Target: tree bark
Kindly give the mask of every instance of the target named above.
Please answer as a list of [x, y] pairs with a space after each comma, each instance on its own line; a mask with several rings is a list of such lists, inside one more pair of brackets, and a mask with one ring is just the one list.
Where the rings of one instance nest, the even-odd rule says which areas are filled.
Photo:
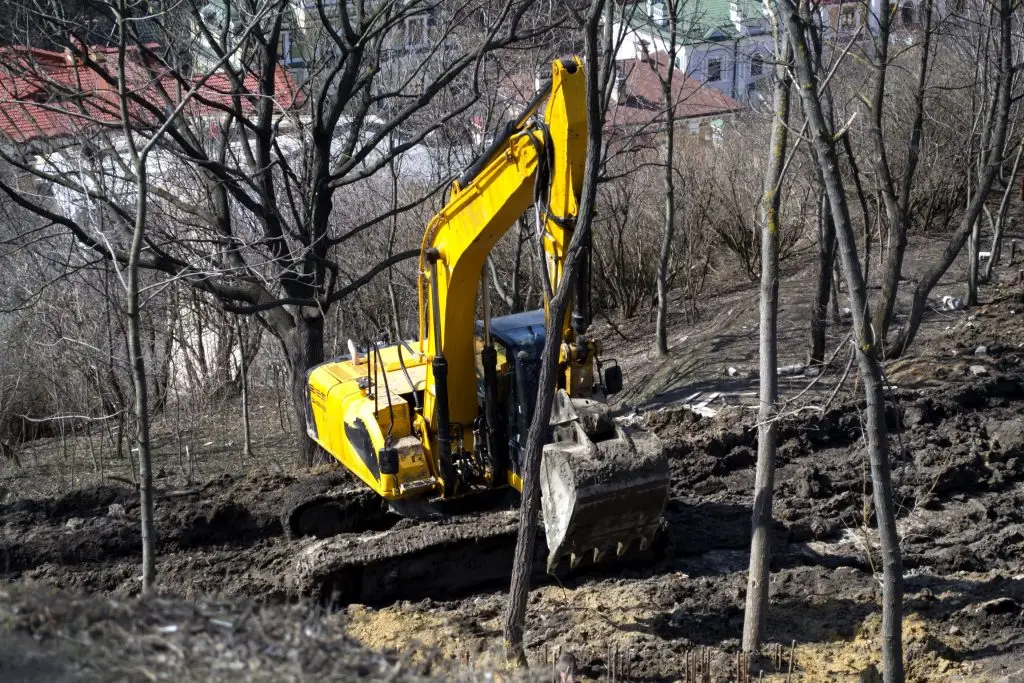
[[778, 395], [777, 376], [777, 322], [779, 279], [779, 244], [781, 193], [788, 139], [790, 100], [789, 52], [788, 41], [784, 38], [780, 47], [773, 99], [773, 122], [769, 153], [769, 163], [761, 209], [761, 260], [759, 376], [758, 451], [752, 513], [752, 534], [742, 644], [744, 652], [750, 653], [759, 650], [764, 636], [771, 555], [770, 538], [778, 425], [776, 417]]
[[841, 267], [849, 291], [856, 342], [856, 358], [864, 386], [867, 448], [872, 477], [874, 501], [882, 555], [882, 652], [883, 674], [886, 683], [901, 683], [904, 679], [902, 647], [902, 601], [903, 587], [902, 562], [892, 497], [882, 376], [867, 309], [866, 288], [857, 252], [856, 241], [837, 154], [835, 133], [826, 123], [818, 92], [818, 78], [810, 59], [805, 33], [809, 27], [800, 18], [792, 0], [782, 0], [779, 4], [793, 47], [800, 94], [809, 126], [812, 147], [829, 199], [836, 228]]
[[[584, 64], [587, 76], [588, 142], [584, 178], [575, 229], [567, 248], [562, 278], [550, 301], [547, 332], [542, 353], [538, 392], [524, 451], [524, 475], [518, 534], [503, 632], [507, 660], [522, 666], [527, 663], [523, 643], [527, 605], [538, 524], [540, 497], [539, 473], [543, 446], [547, 438], [558, 370], [559, 349], [562, 342], [558, 321], [564, 321], [581, 264], [581, 255], [591, 229], [602, 153], [603, 91], [608, 78], [599, 78], [611, 72], [607, 54], [603, 64], [599, 64], [598, 41], [598, 28], [607, 0], [592, 0], [584, 25], [586, 53]], [[611, 22], [605, 21], [605, 39], [611, 34]]]
[[307, 370], [324, 361], [324, 318], [317, 312], [303, 311], [294, 316], [295, 326], [283, 336], [283, 344], [288, 359], [292, 385], [292, 399], [297, 420], [296, 439], [298, 454], [298, 463], [301, 468], [310, 468], [318, 462], [320, 452], [315, 441], [306, 432], [307, 414]]
[[658, 355], [663, 357], [668, 355], [667, 332], [668, 304], [669, 291], [668, 280], [671, 249], [675, 231], [675, 195], [673, 159], [674, 155], [674, 123], [673, 118], [669, 112], [666, 126], [664, 195], [665, 207], [664, 225], [657, 274], [656, 350]]
[[818, 366], [824, 364], [827, 327], [828, 307], [833, 288], [833, 270], [836, 246], [835, 229], [827, 197], [822, 193], [819, 204], [818, 268], [815, 295], [811, 316], [811, 338], [809, 358], [809, 365]]
[[891, 22], [890, 1], [882, 0], [879, 12], [879, 35], [875, 38], [880, 49], [874, 64], [876, 71], [875, 87], [870, 106], [869, 129], [875, 152], [872, 160], [888, 223], [888, 238], [880, 293], [872, 319], [879, 343], [885, 348], [893, 317], [911, 221], [911, 191], [919, 160], [924, 117], [924, 101], [930, 63], [931, 41], [931, 1], [927, 0], [923, 5], [924, 21], [920, 48], [921, 54], [917, 82], [914, 92], [914, 118], [908, 143], [906, 167], [903, 172], [898, 195], [891, 171], [883, 130], [885, 87], [888, 65], [888, 44]]
[[240, 374], [243, 432], [243, 460], [247, 459], [252, 457], [252, 443], [249, 414], [248, 373], [248, 365], [246, 341], [240, 316], [236, 316], [235, 320], [239, 349], [239, 370]]
[[136, 440], [138, 446], [142, 560], [142, 595], [151, 594], [155, 588], [156, 567], [155, 562], [156, 534], [155, 530], [152, 479], [152, 463], [150, 445], [150, 432], [146, 370], [141, 341], [141, 315], [139, 289], [139, 262], [146, 222], [147, 208], [146, 195], [148, 190], [145, 162], [136, 165], [138, 201], [126, 275], [127, 295], [127, 323], [129, 352], [135, 396], [134, 408], [137, 425]]
[[1005, 231], [1011, 196], [1015, 187], [1015, 182], [1024, 152], [1024, 145], [1019, 142], [1009, 177], [1005, 185], [999, 207], [994, 221], [992, 241], [990, 251], [990, 255], [981, 278], [983, 282], [990, 282], [994, 266], [998, 264], [1001, 254], [1002, 239]]
[[976, 306], [978, 303], [978, 284], [980, 271], [979, 268], [980, 263], [981, 215], [975, 217], [968, 240], [968, 280], [967, 284], [965, 302], [967, 307]]
[[657, 302], [656, 325], [656, 353], [663, 358], [669, 354], [667, 339], [669, 286], [669, 271], [674, 237], [676, 228], [675, 175], [674, 159], [675, 153], [675, 107], [673, 83], [676, 67], [676, 44], [678, 20], [679, 15], [677, 11], [679, 0], [671, 0], [666, 4], [669, 39], [668, 40], [666, 73], [663, 77], [657, 64], [654, 67], [659, 78], [665, 113], [664, 131], [665, 137], [664, 160], [664, 224], [656, 280]]

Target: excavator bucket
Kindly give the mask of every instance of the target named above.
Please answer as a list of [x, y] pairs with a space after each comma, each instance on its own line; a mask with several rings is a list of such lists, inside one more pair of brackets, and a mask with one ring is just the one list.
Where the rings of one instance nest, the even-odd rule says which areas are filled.
[[543, 516], [549, 553], [547, 569], [550, 574], [566, 558], [572, 569], [585, 559], [600, 562], [604, 558], [622, 556], [634, 546], [641, 551], [649, 547], [661, 522], [669, 493], [669, 467], [659, 439], [650, 432], [615, 425], [607, 416], [607, 408], [597, 402], [571, 398], [559, 390], [552, 415], [554, 441], [544, 447], [540, 478]]

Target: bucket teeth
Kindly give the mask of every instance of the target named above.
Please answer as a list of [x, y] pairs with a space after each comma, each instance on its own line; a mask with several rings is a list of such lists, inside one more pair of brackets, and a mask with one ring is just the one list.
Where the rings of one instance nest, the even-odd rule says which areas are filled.
[[601, 562], [606, 554], [606, 550], [601, 548], [593, 548], [593, 560], [595, 564]]
[[582, 560], [582, 556], [575, 553], [570, 553], [570, 569], [575, 569], [579, 565]]
[[645, 551], [650, 547], [651, 543], [651, 539], [646, 536], [641, 536], [639, 542], [639, 551]]
[[616, 550], [617, 557], [621, 557], [627, 552], [629, 545], [629, 541], [625, 542], [619, 541], [617, 545], [617, 552]]

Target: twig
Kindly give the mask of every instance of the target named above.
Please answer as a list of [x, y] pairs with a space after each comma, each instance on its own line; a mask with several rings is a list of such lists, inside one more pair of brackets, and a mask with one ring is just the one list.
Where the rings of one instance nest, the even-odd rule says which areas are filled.
[[824, 413], [828, 408], [838, 393], [839, 389], [843, 386], [852, 367], [856, 352], [855, 350], [851, 354], [845, 370], [839, 381], [835, 386], [832, 392], [826, 400], [822, 407], [821, 412]]

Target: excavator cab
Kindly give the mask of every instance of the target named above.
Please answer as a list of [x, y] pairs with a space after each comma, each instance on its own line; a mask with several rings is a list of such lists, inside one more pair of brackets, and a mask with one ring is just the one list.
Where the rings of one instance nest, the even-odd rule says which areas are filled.
[[[650, 544], [660, 525], [668, 492], [668, 465], [656, 436], [646, 432], [623, 427], [612, 421], [606, 399], [621, 388], [621, 371], [614, 365], [606, 369], [591, 398], [570, 397], [563, 386], [557, 390], [541, 467], [542, 509], [549, 553], [548, 570], [552, 572], [566, 559], [571, 569], [585, 559], [599, 562], [609, 551], [620, 557], [635, 543], [642, 550]], [[522, 489], [523, 454], [538, 391], [541, 356], [545, 335], [545, 312], [541, 309], [491, 319], [490, 335], [498, 357], [498, 394], [502, 399], [498, 429], [508, 450], [498, 460], [512, 486]], [[481, 415], [485, 412], [486, 391], [483, 369], [478, 352], [478, 395]], [[477, 322], [478, 348], [483, 349], [484, 324]]]
[[[497, 413], [500, 443], [507, 444], [507, 451], [501, 459], [505, 470], [507, 483], [517, 485], [522, 475], [522, 456], [538, 388], [541, 355], [545, 334], [545, 317], [542, 308], [491, 319], [491, 341], [497, 353], [497, 395], [503, 406]], [[478, 351], [478, 397], [483, 415], [486, 398], [483, 368]], [[478, 350], [483, 348], [483, 321], [477, 321]]]

